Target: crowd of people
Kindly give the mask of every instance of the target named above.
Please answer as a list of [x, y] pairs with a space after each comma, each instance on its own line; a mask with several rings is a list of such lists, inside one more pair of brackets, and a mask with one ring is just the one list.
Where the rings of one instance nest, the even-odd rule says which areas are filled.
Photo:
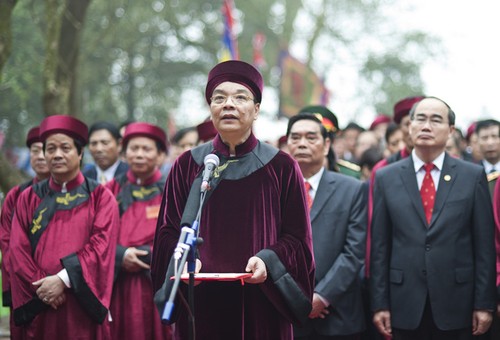
[[[226, 61], [215, 66], [208, 75], [205, 96], [211, 115], [198, 126], [184, 128], [168, 138], [162, 127], [143, 122], [127, 122], [122, 128], [105, 120], [88, 126], [70, 115], [51, 115], [29, 131], [26, 141], [35, 178], [10, 189], [3, 203], [0, 218], [3, 304], [11, 309], [10, 331], [12, 339], [330, 339], [334, 340], [389, 339], [500, 339], [500, 180], [500, 122], [490, 118], [473, 123], [464, 136], [455, 125], [455, 111], [442, 99], [426, 96], [404, 97], [394, 105], [393, 115], [378, 115], [367, 130], [351, 121], [341, 130], [337, 116], [324, 105], [299, 108], [277, 141], [260, 141], [254, 136], [253, 123], [259, 116], [263, 87], [262, 75], [253, 66], [241, 61]], [[168, 321], [161, 318], [174, 286], [172, 277], [176, 271], [187, 272], [188, 267], [180, 267], [174, 256], [183, 237], [182, 227], [191, 226], [202, 194], [203, 200], [197, 233], [202, 239], [195, 254], [195, 287], [181, 283]], [[232, 273], [231, 279], [198, 281], [196, 273]], [[207, 154], [220, 160], [203, 188]], [[84, 149], [92, 155], [93, 164], [82, 164]], [[187, 303], [188, 297], [195, 301], [194, 310]]]

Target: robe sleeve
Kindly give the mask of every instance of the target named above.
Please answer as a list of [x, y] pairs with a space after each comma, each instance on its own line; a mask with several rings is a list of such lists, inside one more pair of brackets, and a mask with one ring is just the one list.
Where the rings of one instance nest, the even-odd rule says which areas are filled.
[[280, 174], [282, 183], [281, 190], [281, 211], [276, 213], [281, 215], [281, 229], [276, 243], [262, 250], [256, 255], [264, 261], [271, 279], [266, 280], [261, 286], [262, 290], [279, 311], [293, 323], [302, 324], [310, 314], [314, 283], [315, 266], [312, 249], [312, 240], [311, 227], [304, 186], [301, 173], [296, 162], [290, 159], [291, 164], [284, 166]]
[[49, 307], [36, 296], [36, 287], [32, 283], [47, 276], [47, 274], [37, 266], [32, 256], [32, 251], [30, 242], [28, 238], [28, 230], [31, 223], [36, 205], [41, 201], [30, 188], [21, 193], [17, 202], [12, 225], [10, 246], [11, 256], [9, 257], [11, 268], [15, 268], [11, 274], [12, 301], [14, 312], [14, 321], [18, 326], [29, 323], [38, 314]]
[[0, 248], [2, 259], [1, 267], [2, 277], [2, 298], [3, 306], [12, 306], [12, 301], [10, 283], [10, 279], [9, 246], [11, 234], [12, 221], [16, 202], [20, 192], [20, 187], [16, 186], [9, 191], [2, 206], [0, 216]]
[[91, 195], [95, 195], [94, 218], [88, 243], [80, 250], [61, 259], [62, 265], [67, 269], [73, 292], [82, 307], [95, 322], [102, 323], [106, 317], [110, 303], [114, 276], [115, 255], [119, 218], [118, 208], [114, 197], [110, 191], [99, 185]]

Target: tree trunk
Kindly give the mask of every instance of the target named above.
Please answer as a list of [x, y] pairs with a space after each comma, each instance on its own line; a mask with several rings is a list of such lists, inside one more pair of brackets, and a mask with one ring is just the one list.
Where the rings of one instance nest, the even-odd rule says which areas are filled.
[[45, 115], [62, 114], [78, 115], [80, 110], [77, 107], [76, 93], [77, 71], [78, 60], [83, 24], [86, 12], [91, 0], [66, 0], [63, 5], [57, 0], [46, 0], [46, 14], [48, 26], [47, 37], [47, 52], [44, 70], [44, 89], [43, 104]]
[[2, 79], [2, 72], [3, 68], [7, 61], [11, 53], [12, 45], [12, 31], [11, 27], [12, 17], [12, 13], [17, 2], [17, 0], [0, 0], [0, 83]]

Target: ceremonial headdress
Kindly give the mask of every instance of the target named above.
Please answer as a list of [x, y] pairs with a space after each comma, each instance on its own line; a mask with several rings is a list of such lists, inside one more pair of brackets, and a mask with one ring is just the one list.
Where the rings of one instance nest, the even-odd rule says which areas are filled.
[[126, 147], [131, 138], [138, 137], [147, 137], [159, 142], [161, 150], [166, 151], [167, 149], [167, 142], [166, 135], [163, 129], [155, 125], [149, 123], [141, 122], [135, 122], [127, 125], [123, 138], [123, 145]]
[[87, 144], [88, 138], [88, 128], [86, 124], [79, 120], [71, 116], [67, 115], [54, 115], [46, 118], [41, 122], [40, 127], [40, 138], [43, 143], [49, 136], [53, 134], [59, 133], [67, 135], [74, 139], [79, 141], [83, 146]]
[[217, 64], [209, 73], [205, 93], [206, 100], [210, 105], [210, 99], [215, 88], [223, 82], [234, 82], [245, 86], [251, 91], [255, 98], [255, 103], [260, 103], [262, 98], [263, 82], [262, 76], [256, 68], [245, 62], [237, 60], [230, 60]]

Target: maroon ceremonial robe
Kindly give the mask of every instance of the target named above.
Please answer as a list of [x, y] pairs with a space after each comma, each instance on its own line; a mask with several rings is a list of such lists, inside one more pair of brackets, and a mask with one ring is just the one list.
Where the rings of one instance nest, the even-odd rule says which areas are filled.
[[[140, 185], [136, 184], [137, 180], [130, 170], [125, 174], [123, 174], [107, 183], [107, 187], [111, 190], [117, 199], [121, 216], [116, 253], [116, 270], [118, 275], [114, 286], [110, 309], [113, 320], [111, 324], [113, 339], [132, 339], [136, 340], [171, 339], [171, 326], [162, 325], [159, 314], [153, 302], [153, 289], [149, 270], [145, 270], [135, 273], [131, 273], [121, 270], [121, 264], [127, 247], [134, 247], [151, 252], [157, 219], [161, 202], [161, 196], [165, 182], [162, 178], [162, 174], [157, 170], [153, 176]], [[142, 262], [150, 263], [146, 256]]]
[[[112, 289], [115, 248], [119, 216], [116, 202], [110, 191], [79, 173], [75, 179], [67, 183], [66, 192], [50, 178], [25, 190], [19, 197], [12, 225], [11, 250], [11, 272], [14, 321], [22, 327], [22, 339], [110, 339], [108, 312]], [[55, 275], [64, 268], [67, 270], [72, 287], [65, 290], [66, 302], [55, 310], [38, 299], [33, 282], [50, 275]]]
[[[248, 259], [253, 256], [259, 256], [265, 261], [268, 272], [267, 280], [261, 284], [247, 284], [243, 286], [238, 282], [204, 282], [195, 287], [195, 304], [196, 336], [200, 339], [292, 339], [293, 333], [291, 321], [297, 321], [279, 286], [279, 279], [287, 277], [289, 284], [298, 286], [300, 298], [304, 296], [309, 305], [305, 313], [309, 314], [314, 282], [314, 263], [312, 251], [310, 222], [306, 202], [302, 176], [297, 164], [289, 155], [279, 151], [267, 162], [259, 163], [261, 159], [255, 151], [263, 146], [252, 134], [244, 143], [236, 147], [236, 156], [230, 157], [228, 148], [217, 135], [213, 143], [213, 151], [222, 160], [216, 171], [222, 179], [212, 193], [203, 209], [199, 230], [204, 242], [198, 247], [199, 257], [203, 265], [201, 273], [219, 273], [244, 272]], [[180, 156], [173, 166], [166, 183], [154, 246], [152, 271], [155, 290], [159, 290], [165, 280], [166, 270], [179, 238], [181, 219], [192, 183], [203, 168], [193, 159], [193, 150]], [[176, 308], [181, 309], [175, 329], [176, 339], [188, 339], [187, 313], [180, 302], [176, 301]], [[258, 170], [245, 174], [244, 159], [250, 159], [257, 165]], [[273, 277], [276, 266], [283, 269], [280, 278]], [[186, 285], [182, 284], [182, 292], [186, 297]], [[230, 178], [224, 178], [224, 172], [233, 174]], [[238, 171], [244, 174], [238, 177]]]
[[19, 197], [20, 193], [33, 184], [39, 182], [36, 177], [33, 179], [12, 188], [7, 194], [1, 209], [0, 220], [0, 249], [2, 256], [1, 270], [2, 272], [2, 298], [3, 306], [7, 307], [11, 307], [10, 322], [10, 328], [11, 338], [14, 339], [19, 338], [19, 328], [13, 323], [12, 306], [12, 302], [10, 276], [9, 244], [11, 235], [12, 221], [18, 197]]

